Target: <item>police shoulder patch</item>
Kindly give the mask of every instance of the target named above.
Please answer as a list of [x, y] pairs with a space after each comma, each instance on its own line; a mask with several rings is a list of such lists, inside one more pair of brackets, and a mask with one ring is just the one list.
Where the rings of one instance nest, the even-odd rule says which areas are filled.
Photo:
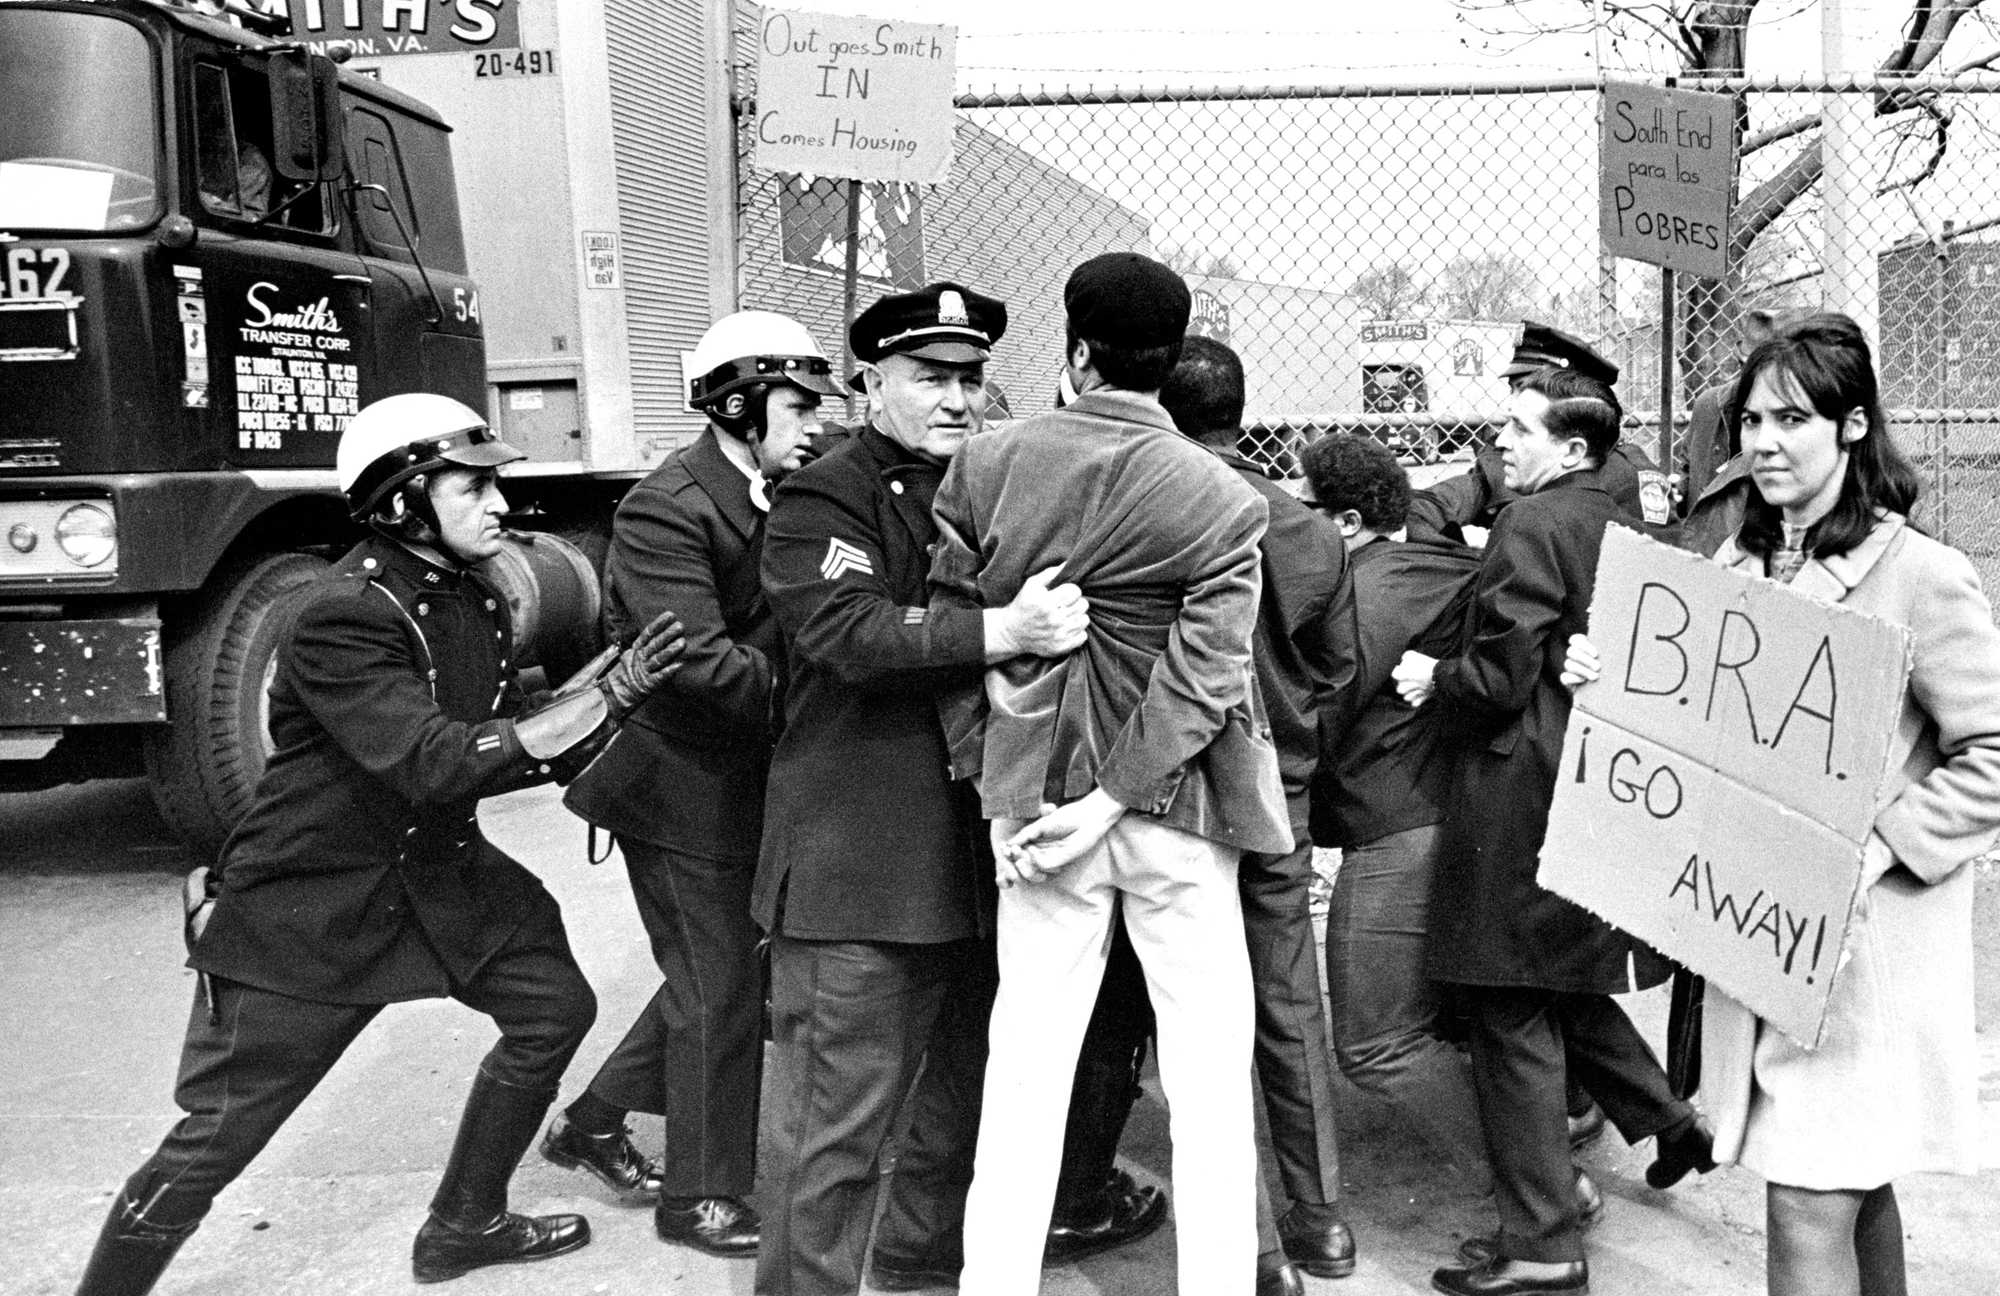
[[872, 563], [867, 553], [858, 547], [836, 537], [831, 537], [820, 567], [823, 579], [835, 580], [850, 572], [857, 572], [864, 575], [873, 575]]

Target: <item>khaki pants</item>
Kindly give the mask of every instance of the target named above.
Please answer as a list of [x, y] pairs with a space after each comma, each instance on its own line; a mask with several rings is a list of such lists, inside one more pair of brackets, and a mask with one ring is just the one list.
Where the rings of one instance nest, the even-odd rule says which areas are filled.
[[1185, 1296], [1249, 1296], [1256, 1268], [1254, 1117], [1252, 1107], [1253, 994], [1237, 883], [1238, 852], [1132, 813], [1119, 822], [1093, 851], [1051, 878], [1001, 891], [998, 918], [999, 990], [994, 1009], [974, 1178], [966, 1209], [963, 1296], [1032, 1296], [1039, 1288], [1040, 1262], [1055, 1188], [1070, 1086], [1079, 1047], [1103, 972], [1115, 906], [1122, 906], [1127, 932], [1142, 964], [1158, 1021], [1160, 1072], [1170, 1111], [1180, 1290]]

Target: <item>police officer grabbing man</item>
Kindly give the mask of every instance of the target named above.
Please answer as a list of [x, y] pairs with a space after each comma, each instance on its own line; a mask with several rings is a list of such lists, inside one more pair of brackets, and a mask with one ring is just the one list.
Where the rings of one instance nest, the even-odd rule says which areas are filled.
[[[769, 486], [799, 467], [816, 432], [821, 396], [838, 394], [825, 353], [799, 322], [767, 311], [740, 311], [718, 320], [697, 343], [691, 364], [693, 402], [710, 420], [706, 434], [673, 456], [627, 494], [617, 512], [606, 566], [607, 618], [616, 632], [640, 625], [668, 607], [682, 615], [689, 645], [678, 673], [636, 711], [610, 748], [571, 786], [566, 803], [585, 819], [614, 833], [663, 982], [582, 1094], [557, 1116], [542, 1146], [550, 1161], [587, 1170], [627, 1200], [656, 1199], [655, 1226], [661, 1238], [722, 1256], [750, 1256], [759, 1245], [760, 1219], [747, 1200], [753, 1186], [763, 1038], [761, 982], [750, 896], [760, 842], [781, 662], [777, 629], [759, 580]], [[668, 1162], [659, 1168], [635, 1148], [624, 1122], [629, 1110], [663, 1114]]]
[[595, 1013], [595, 998], [571, 954], [558, 906], [532, 874], [484, 840], [475, 813], [480, 798], [548, 780], [675, 670], [684, 642], [671, 612], [655, 617], [612, 662], [529, 706], [516, 685], [507, 605], [478, 569], [501, 548], [499, 466], [522, 458], [465, 405], [438, 395], [405, 394], [374, 402], [352, 417], [339, 445], [336, 470], [354, 517], [373, 531], [312, 588], [279, 649], [270, 698], [271, 759], [245, 818], [190, 901], [190, 964], [202, 977], [185, 1035], [175, 1099], [186, 1113], [116, 1197], [79, 1288], [80, 1296], [141, 1296], [210, 1209], [386, 1003], [449, 996], [493, 1018], [501, 1036], [479, 1065], [442, 1181], [414, 1243], [413, 1272], [419, 1283], [448, 1279], [485, 1265], [547, 1259], [588, 1243], [589, 1225], [579, 1215], [525, 1216], [508, 1211], [507, 1186]]

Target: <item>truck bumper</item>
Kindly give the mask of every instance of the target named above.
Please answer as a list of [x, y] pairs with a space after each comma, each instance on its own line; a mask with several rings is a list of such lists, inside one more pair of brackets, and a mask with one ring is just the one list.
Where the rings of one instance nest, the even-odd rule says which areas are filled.
[[85, 725], [160, 722], [166, 719], [160, 640], [161, 622], [155, 615], [111, 619], [0, 621], [0, 731]]

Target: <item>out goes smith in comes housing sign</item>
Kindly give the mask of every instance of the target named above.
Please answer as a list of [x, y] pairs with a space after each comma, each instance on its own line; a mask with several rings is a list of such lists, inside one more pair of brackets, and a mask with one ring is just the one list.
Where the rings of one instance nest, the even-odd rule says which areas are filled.
[[1807, 1047], [1816, 1043], [1839, 957], [1909, 671], [1910, 637], [1901, 627], [1802, 596], [1772, 581], [1751, 579], [1611, 524], [1600, 560], [1588, 633], [1604, 664], [1601, 680], [1579, 689], [1570, 720], [1537, 880], [1702, 974]]

